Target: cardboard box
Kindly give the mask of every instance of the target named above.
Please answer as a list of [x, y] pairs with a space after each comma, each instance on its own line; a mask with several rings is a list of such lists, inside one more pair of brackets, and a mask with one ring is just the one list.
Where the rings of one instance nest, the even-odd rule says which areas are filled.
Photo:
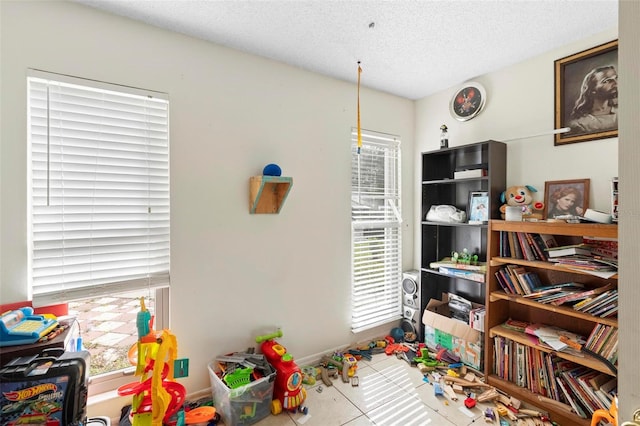
[[216, 362], [210, 362], [208, 367], [213, 396], [214, 405], [221, 416], [223, 421], [226, 426], [250, 425], [255, 423], [271, 414], [271, 407], [276, 371], [269, 365], [270, 373], [264, 377], [237, 388], [231, 389], [218, 377]]
[[[471, 327], [467, 324], [451, 317], [448, 304], [448, 294], [443, 293], [442, 300], [432, 299], [428, 302], [427, 306], [423, 313], [422, 321], [425, 327], [425, 343], [429, 348], [434, 349], [438, 344], [459, 356], [462, 362], [476, 369], [482, 369], [483, 338], [483, 333]], [[483, 306], [473, 303], [472, 309]]]

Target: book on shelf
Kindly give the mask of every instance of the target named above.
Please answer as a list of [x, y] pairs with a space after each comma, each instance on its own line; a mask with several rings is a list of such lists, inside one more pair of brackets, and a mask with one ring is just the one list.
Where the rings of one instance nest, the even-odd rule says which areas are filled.
[[583, 378], [585, 377], [589, 377], [594, 374], [593, 370], [588, 369], [585, 367], [578, 367], [565, 373], [570, 379], [570, 387], [573, 387], [578, 398], [582, 405], [586, 408], [591, 416], [598, 409], [604, 408], [597, 397], [590, 390], [590, 388]]
[[592, 416], [593, 413], [597, 408], [593, 406], [589, 399], [585, 396], [585, 392], [582, 389], [574, 376], [574, 369], [570, 369], [562, 372], [560, 374], [564, 381], [574, 401], [582, 408], [582, 412], [588, 417]]
[[586, 290], [582, 291], [578, 291], [574, 293], [568, 294], [562, 298], [556, 299], [549, 303], [558, 306], [567, 303], [580, 301], [585, 299], [591, 296], [598, 295], [612, 289], [612, 284], [610, 284], [600, 287], [593, 288]]
[[508, 232], [508, 240], [511, 256], [511, 257], [521, 259], [523, 259], [523, 254], [519, 243], [516, 236], [515, 232]]
[[503, 257], [511, 257], [512, 255], [509, 244], [509, 232], [507, 231], [500, 231], [500, 256]]
[[480, 272], [453, 268], [447, 267], [442, 267], [442, 266], [438, 268], [438, 272], [445, 275], [457, 277], [483, 283], [485, 282], [485, 274]]
[[558, 243], [554, 235], [550, 234], [539, 234], [540, 238], [541, 238], [546, 249], [550, 249], [553, 248], [558, 247]]
[[516, 369], [515, 382], [518, 386], [525, 387], [527, 386], [526, 376], [527, 370], [526, 355], [526, 351], [527, 347], [525, 345], [516, 342], [515, 346], [516, 352], [516, 359], [517, 365]]
[[560, 340], [560, 336], [565, 336], [572, 340], [580, 343], [584, 342], [584, 338], [577, 334], [561, 328], [540, 323], [534, 323], [526, 327], [525, 332], [526, 333], [537, 337], [541, 343], [543, 343], [557, 351], [562, 351], [568, 348], [568, 345]]
[[569, 392], [568, 387], [562, 377], [556, 376], [556, 381], [564, 396], [566, 401], [570, 404], [573, 410], [576, 414], [582, 418], [588, 418], [585, 412], [581, 406], [578, 406], [574, 398], [573, 394]]
[[533, 251], [528, 241], [524, 232], [516, 232], [516, 237], [520, 246], [524, 259], [532, 261], [536, 259], [534, 255]]
[[616, 238], [594, 237], [583, 237], [583, 242], [591, 246], [591, 250], [593, 255], [599, 255], [607, 258], [616, 259], [618, 258], [618, 241]]
[[555, 375], [556, 367], [558, 360], [557, 354], [551, 353], [545, 357], [546, 367], [550, 381], [551, 398], [557, 401], [561, 400], [560, 391], [555, 380]]
[[619, 343], [618, 335], [618, 331], [617, 329], [612, 332], [610, 337], [605, 343], [600, 350], [600, 354], [613, 364], [615, 365], [617, 363], [618, 355], [618, 341]]
[[561, 290], [553, 293], [546, 294], [533, 298], [536, 302], [544, 304], [550, 304], [554, 301], [575, 293], [576, 289], [559, 289]]
[[508, 264], [503, 269], [505, 273], [515, 290], [515, 294], [522, 295], [526, 294], [525, 290], [522, 286], [516, 274], [516, 268], [522, 268], [516, 265]]
[[613, 271], [617, 270], [617, 261], [613, 260], [603, 259], [599, 257], [583, 255], [568, 255], [566, 256], [557, 257], [549, 259], [549, 261], [556, 264], [586, 271]]
[[437, 269], [440, 267], [452, 268], [473, 271], [486, 272], [487, 268], [486, 262], [463, 263], [458, 261], [453, 260], [451, 257], [446, 257], [441, 260], [430, 263], [430, 269]]
[[531, 293], [531, 291], [526, 280], [521, 276], [527, 272], [525, 268], [521, 266], [517, 265], [513, 265], [509, 264], [511, 265], [506, 265], [507, 269], [511, 276], [512, 281], [515, 281], [520, 289], [522, 295], [526, 294]]
[[547, 249], [547, 254], [549, 258], [553, 258], [558, 257], [572, 255], [590, 255], [591, 253], [590, 246], [581, 242], [580, 244], [560, 246]]
[[585, 343], [584, 347], [594, 352], [599, 353], [606, 339], [609, 338], [613, 328], [609, 326], [602, 324], [596, 324], [592, 330]]
[[604, 392], [600, 389], [596, 389], [595, 392], [596, 396], [600, 399], [605, 406], [607, 411], [610, 410], [612, 403], [613, 400], [613, 396], [608, 394]]
[[524, 333], [526, 329], [526, 328], [531, 324], [527, 322], [510, 319], [509, 319], [503, 323], [502, 326], [507, 329], [517, 331], [517, 332]]
[[584, 346], [584, 347], [601, 356], [614, 364], [617, 359], [618, 328], [602, 324], [597, 324], [592, 331]]
[[512, 285], [508, 279], [505, 275], [505, 272], [501, 269], [500, 269], [494, 273], [498, 282], [498, 283], [502, 289], [506, 294], [517, 294], [514, 287], [512, 287]]
[[587, 313], [594, 315], [593, 311], [594, 312], [598, 310], [604, 306], [609, 306], [613, 303], [617, 306], [618, 294], [617, 289], [611, 289], [600, 294], [583, 304], [580, 304], [580, 306], [574, 305], [574, 309]]
[[527, 271], [525, 271], [525, 272], [519, 275], [519, 278], [526, 283], [526, 287], [527, 286], [529, 291], [525, 296], [529, 294], [531, 294], [535, 292], [537, 287], [540, 285], [539, 281], [539, 277], [535, 273]]
[[[528, 235], [530, 235], [533, 242], [535, 248], [539, 256], [541, 261], [545, 261], [549, 258], [545, 249], [550, 247], [545, 243], [543, 236], [541, 234], [533, 233]], [[551, 235], [550, 238], [554, 238]], [[555, 241], [555, 239], [552, 240]]]
[[534, 292], [524, 296], [524, 297], [533, 299], [540, 303], [548, 303], [552, 301], [584, 290], [584, 285], [580, 283], [568, 282], [564, 283], [560, 283], [548, 286], [536, 288]]
[[617, 296], [607, 303], [591, 311], [591, 315], [596, 316], [610, 316], [609, 313], [613, 311], [617, 312], [618, 307], [618, 303]]
[[534, 261], [545, 261], [549, 258], [548, 250], [557, 247], [558, 243], [553, 235], [510, 231], [500, 231], [501, 235], [500, 242], [500, 253], [501, 257], [510, 257]]

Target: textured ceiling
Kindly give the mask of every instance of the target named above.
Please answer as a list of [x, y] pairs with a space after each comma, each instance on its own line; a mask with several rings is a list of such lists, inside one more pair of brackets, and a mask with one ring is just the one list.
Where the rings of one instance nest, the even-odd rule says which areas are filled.
[[276, 0], [74, 0], [74, 1], [170, 30], [275, 60], [338, 79], [353, 82], [357, 80], [357, 62], [362, 61], [362, 85], [411, 99], [418, 99], [493, 71], [617, 26], [618, 16], [618, 0], [424, 0], [420, 1]]

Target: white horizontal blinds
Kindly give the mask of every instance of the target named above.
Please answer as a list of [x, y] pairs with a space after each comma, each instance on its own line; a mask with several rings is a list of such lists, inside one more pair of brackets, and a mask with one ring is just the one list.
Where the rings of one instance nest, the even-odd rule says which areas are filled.
[[401, 219], [400, 186], [400, 141], [398, 137], [367, 131], [362, 131], [362, 147], [358, 155], [357, 150], [357, 133], [353, 129], [352, 134], [352, 270], [352, 330], [356, 332], [401, 318]]
[[170, 219], [169, 186], [169, 102], [154, 95], [143, 96], [118, 86], [114, 89], [96, 88], [88, 81], [80, 80], [83, 84], [69, 83], [70, 78], [51, 74], [44, 79], [39, 72], [37, 77], [31, 74], [28, 83], [31, 189], [31, 285], [34, 304], [41, 305], [115, 293], [119, 291], [150, 287], [169, 286]]

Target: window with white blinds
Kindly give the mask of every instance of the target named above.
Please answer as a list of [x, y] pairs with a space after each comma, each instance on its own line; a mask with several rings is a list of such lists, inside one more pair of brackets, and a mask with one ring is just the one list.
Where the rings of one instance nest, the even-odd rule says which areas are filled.
[[164, 94], [30, 70], [28, 76], [28, 119], [30, 190], [30, 279], [33, 303], [38, 306], [144, 288], [156, 288], [169, 286], [170, 244], [169, 152], [169, 98]]
[[401, 281], [402, 277], [401, 246], [400, 147], [400, 139], [395, 136], [368, 131], [362, 131], [362, 146], [358, 154], [357, 131], [353, 128], [351, 138], [352, 176], [351, 198], [352, 212], [352, 331], [357, 332], [399, 319], [401, 315]]

